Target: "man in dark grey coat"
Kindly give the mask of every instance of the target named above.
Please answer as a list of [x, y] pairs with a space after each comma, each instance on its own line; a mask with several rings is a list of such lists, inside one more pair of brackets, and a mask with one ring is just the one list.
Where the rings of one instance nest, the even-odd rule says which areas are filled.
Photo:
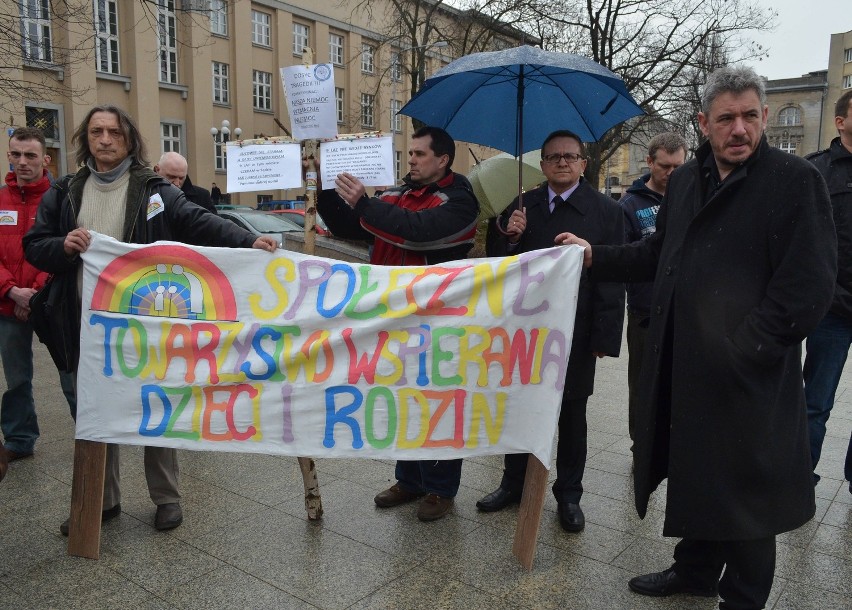
[[641, 386], [634, 455], [636, 504], [640, 517], [645, 515], [650, 495], [663, 479], [669, 478], [663, 535], [683, 538], [674, 549], [674, 565], [665, 571], [634, 577], [628, 585], [637, 593], [661, 597], [679, 593], [723, 598], [720, 608], [755, 609], [765, 606], [774, 578], [776, 534], [797, 528], [813, 517], [815, 506], [801, 370], [801, 341], [816, 326], [829, 307], [835, 283], [837, 250], [828, 191], [817, 170], [805, 160], [770, 147], [763, 135], [767, 118], [764, 82], [751, 68], [728, 66], [711, 74], [703, 91], [699, 123], [708, 140], [691, 160], [672, 174], [657, 220], [657, 232], [648, 239], [621, 247], [593, 246], [571, 234], [557, 236], [558, 243], [582, 245], [594, 279], [654, 282], [651, 320], [644, 357], [647, 374]]
[[[555, 131], [543, 142], [541, 168], [548, 182], [523, 195], [523, 209], [519, 209], [517, 197], [498, 221], [505, 228], [504, 235], [489, 240], [489, 256], [521, 253], [552, 246], [556, 235], [562, 231], [574, 231], [594, 244], [620, 244], [624, 242], [623, 213], [617, 203], [590, 186], [582, 176], [586, 163], [584, 145], [576, 134], [569, 131]], [[578, 532], [585, 528], [585, 516], [579, 504], [583, 490], [582, 481], [587, 453], [587, 432], [586, 409], [589, 396], [593, 393], [596, 358], [619, 355], [624, 313], [624, 284], [590, 281], [588, 272], [584, 271], [580, 280], [572, 343], [560, 413], [556, 463], [556, 479], [552, 487], [562, 528], [570, 532]], [[524, 483], [528, 454], [506, 454], [504, 473], [500, 487], [477, 502], [477, 509], [492, 513], [520, 500]]]

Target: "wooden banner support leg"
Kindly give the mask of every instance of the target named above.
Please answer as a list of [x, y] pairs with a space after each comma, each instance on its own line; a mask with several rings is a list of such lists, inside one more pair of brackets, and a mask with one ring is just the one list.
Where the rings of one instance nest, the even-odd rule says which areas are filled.
[[75, 443], [70, 522], [69, 527], [68, 554], [98, 560], [101, 528], [101, 517], [104, 487], [106, 452], [107, 445], [103, 443], [76, 439]]
[[309, 520], [320, 520], [323, 514], [323, 509], [318, 480], [314, 460], [310, 458], [298, 457], [299, 466], [303, 477], [305, 497], [305, 506]]
[[548, 472], [544, 465], [534, 456], [530, 455], [528, 461], [523, 492], [518, 517], [512, 551], [526, 570], [531, 572], [535, 555], [537, 540], [547, 488]]

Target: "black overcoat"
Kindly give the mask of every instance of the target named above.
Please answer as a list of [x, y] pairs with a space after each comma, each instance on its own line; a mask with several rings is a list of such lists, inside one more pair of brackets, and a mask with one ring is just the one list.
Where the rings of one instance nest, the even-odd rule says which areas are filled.
[[[593, 244], [620, 244], [624, 242], [623, 213], [617, 202], [592, 188], [582, 177], [580, 184], [564, 204], [550, 213], [547, 183], [524, 194], [523, 201], [527, 217], [527, 228], [515, 250], [509, 250], [505, 238], [493, 231], [489, 249], [489, 255], [505, 255], [553, 247], [555, 238], [559, 233], [567, 231], [577, 234]], [[596, 359], [592, 352], [604, 353], [610, 356], [618, 356], [621, 348], [624, 308], [624, 287], [622, 283], [591, 282], [588, 269], [584, 269], [581, 275], [572, 344], [566, 376], [564, 399], [570, 400], [588, 397], [593, 393]], [[501, 226], [505, 226], [506, 219], [517, 206], [517, 197], [502, 215]]]
[[664, 535], [706, 540], [746, 540], [771, 536], [801, 526], [815, 514], [815, 504], [801, 368], [801, 342], [829, 310], [836, 274], [836, 241], [827, 187], [814, 167], [802, 159], [768, 146], [764, 137], [757, 151], [728, 177], [706, 204], [704, 163], [711, 151], [705, 143], [695, 158], [673, 173], [657, 221], [657, 232], [651, 238], [619, 248], [593, 247], [593, 278], [654, 281], [652, 316], [647, 338], [634, 452], [635, 503], [640, 516], [645, 515], [650, 494], [668, 476], [668, 484]]

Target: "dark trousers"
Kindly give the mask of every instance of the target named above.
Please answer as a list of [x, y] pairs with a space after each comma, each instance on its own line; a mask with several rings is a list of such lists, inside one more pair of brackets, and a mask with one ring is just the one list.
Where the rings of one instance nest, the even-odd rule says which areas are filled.
[[[558, 425], [559, 432], [557, 446], [556, 471], [557, 476], [552, 489], [558, 503], [579, 503], [583, 491], [582, 482], [587, 454], [587, 432], [586, 411], [588, 396], [580, 399], [568, 400], [563, 399]], [[528, 456], [528, 454], [507, 454], [504, 459], [504, 472], [501, 484], [504, 489], [520, 492], [523, 488]]]
[[459, 489], [463, 459], [449, 460], [396, 461], [395, 476], [400, 486], [407, 491], [418, 493], [433, 493], [443, 497], [454, 498]]
[[718, 584], [721, 601], [719, 607], [726, 610], [758, 610], [764, 608], [773, 583], [776, 557], [775, 535], [766, 538], [742, 541], [709, 541], [682, 539], [675, 547], [673, 568], [676, 574], [698, 586], [712, 587]]
[[628, 416], [628, 427], [630, 440], [634, 440], [636, 427], [635, 420], [639, 402], [638, 392], [641, 376], [642, 362], [645, 343], [650, 317], [646, 315], [641, 315], [627, 310], [627, 340], [629, 357], [628, 362], [628, 385], [629, 393]]

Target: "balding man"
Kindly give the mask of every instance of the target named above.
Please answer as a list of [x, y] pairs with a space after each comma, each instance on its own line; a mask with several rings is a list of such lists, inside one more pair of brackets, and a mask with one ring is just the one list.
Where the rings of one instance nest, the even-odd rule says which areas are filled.
[[210, 194], [206, 189], [193, 185], [188, 175], [188, 164], [186, 159], [177, 152], [165, 152], [153, 168], [155, 172], [183, 191], [186, 199], [215, 214], [217, 213]]

